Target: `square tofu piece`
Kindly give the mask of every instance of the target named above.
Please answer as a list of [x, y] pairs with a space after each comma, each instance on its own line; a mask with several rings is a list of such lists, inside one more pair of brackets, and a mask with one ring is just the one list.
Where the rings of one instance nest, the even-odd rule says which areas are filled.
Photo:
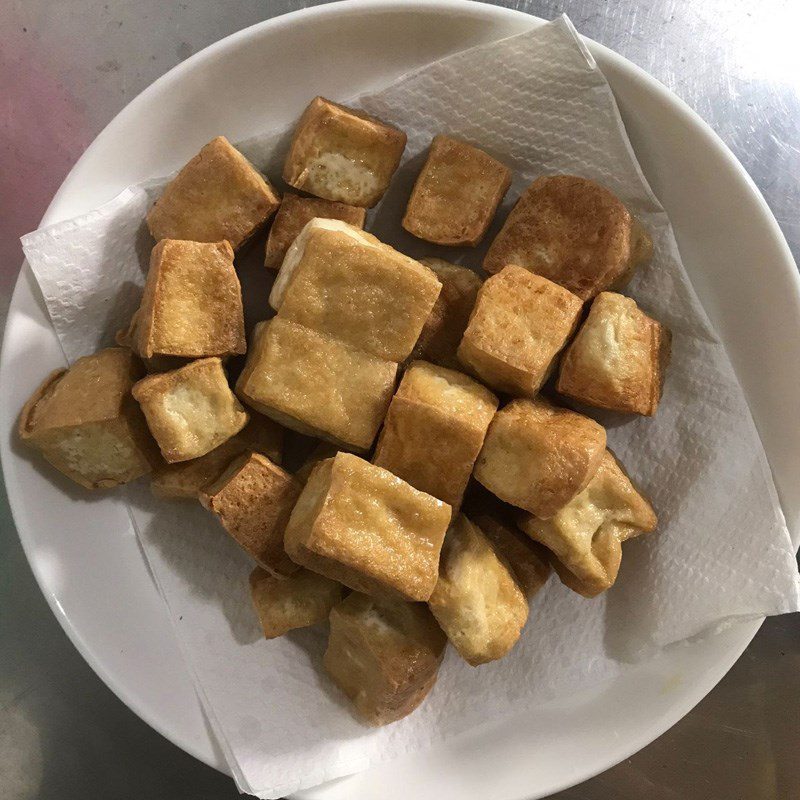
[[336, 684], [352, 701], [360, 718], [372, 725], [384, 725], [398, 720], [412, 712], [425, 698], [435, 682], [446, 644], [446, 638], [426, 606], [394, 600], [373, 598], [359, 593], [352, 593], [330, 613], [330, 635], [323, 661], [326, 670]]
[[509, 266], [487, 280], [480, 289], [477, 301], [458, 350], [458, 359], [489, 385], [498, 390], [527, 397], [534, 397], [553, 368], [557, 354], [565, 345], [577, 325], [582, 306], [581, 300], [565, 289], [518, 266]]
[[279, 464], [281, 459], [283, 436], [283, 429], [277, 423], [262, 415], [253, 412], [248, 423], [240, 432], [205, 455], [196, 459], [170, 464], [165, 463], [154, 469], [151, 479], [151, 489], [156, 496], [164, 498], [189, 499], [197, 500], [201, 490], [212, 481], [216, 480], [234, 459], [246, 452], [256, 452], [269, 457], [272, 461]]
[[436, 135], [431, 143], [428, 158], [418, 177], [408, 203], [402, 225], [409, 233], [424, 240], [441, 245], [474, 247], [482, 240], [511, 181], [511, 171], [503, 164], [476, 147], [445, 135]]
[[194, 358], [244, 353], [246, 348], [241, 288], [233, 263], [234, 254], [228, 242], [202, 243], [167, 239], [159, 242], [152, 250], [149, 269], [140, 307], [134, 316], [127, 338], [133, 350], [146, 359], [162, 357], [183, 357]]
[[143, 369], [130, 350], [123, 348], [109, 348], [79, 359], [67, 370], [59, 370], [51, 374], [36, 391], [23, 408], [19, 424], [19, 434], [23, 441], [39, 450], [47, 461], [72, 480], [88, 489], [109, 488], [126, 483], [148, 472], [158, 456], [143, 415], [130, 393], [132, 385], [143, 373]]
[[227, 240], [236, 250], [260, 228], [265, 224], [279, 206], [280, 198], [265, 179], [225, 137], [218, 136], [203, 147], [197, 155], [184, 166], [165, 188], [162, 194], [147, 215], [147, 224], [155, 240], [172, 239], [199, 242], [216, 242]]
[[559, 392], [586, 404], [610, 410], [652, 416], [656, 412], [663, 388], [664, 373], [669, 357], [671, 336], [667, 329], [641, 311], [633, 300], [617, 293], [603, 292], [594, 299], [588, 316], [562, 358], [557, 386]]
[[209, 358], [195, 361], [177, 370], [147, 376], [133, 386], [132, 393], [144, 412], [150, 430], [157, 442], [166, 461], [170, 463], [197, 458], [213, 450], [242, 429], [248, 421], [248, 415], [230, 389], [220, 358]]
[[357, 591], [415, 601], [427, 600], [434, 588], [440, 549], [452, 510], [449, 505], [417, 490], [391, 473], [349, 453], [340, 452], [335, 457], [319, 463], [312, 472], [294, 509], [285, 534], [286, 551], [295, 562], [338, 581]]
[[556, 407], [539, 400], [513, 400], [496, 414], [490, 425], [482, 449], [475, 466], [475, 478], [500, 499], [542, 518], [551, 517], [587, 486], [601, 464], [606, 444], [606, 433], [603, 427], [591, 419], [570, 410]]
[[412, 358], [423, 359], [451, 369], [461, 369], [457, 356], [457, 350], [475, 304], [482, 281], [480, 277], [470, 269], [453, 264], [437, 258], [423, 258], [419, 262], [431, 269], [442, 284], [442, 288], [434, 306], [425, 323], [412, 354]]
[[390, 471], [416, 488], [442, 500], [454, 507], [459, 507], [476, 459], [481, 449], [486, 432], [498, 405], [497, 397], [480, 384], [462, 373], [436, 366], [426, 362], [418, 361], [412, 363], [405, 373], [389, 408], [372, 462]]
[[438, 623], [460, 654], [470, 665], [475, 666], [498, 659], [507, 654], [517, 641], [528, 617], [528, 603], [506, 563], [499, 558], [493, 546], [479, 528], [460, 513], [455, 518], [446, 535], [441, 555], [438, 581], [429, 601], [429, 606]]
[[359, 229], [363, 229], [367, 210], [363, 208], [318, 198], [309, 198], [286, 192], [283, 196], [280, 207], [270, 229], [265, 252], [265, 267], [278, 270], [289, 247], [307, 223], [316, 218], [341, 220]]
[[544, 176], [534, 181], [517, 202], [484, 258], [483, 267], [487, 272], [496, 273], [509, 264], [520, 265], [568, 289], [583, 300], [590, 299], [605, 289], [625, 285], [638, 265], [649, 260], [652, 255], [652, 243], [649, 236], [617, 197], [607, 189], [587, 179], [567, 175]]
[[237, 383], [237, 393], [245, 403], [282, 424], [301, 433], [326, 439], [340, 446], [365, 451], [370, 448], [386, 413], [394, 389], [397, 364], [373, 356], [295, 323], [277, 317], [257, 326], [244, 369]]
[[261, 567], [276, 575], [291, 575], [299, 568], [287, 557], [283, 542], [284, 532], [293, 507], [300, 493], [301, 485], [288, 473], [264, 456], [257, 453], [247, 453], [234, 461], [217, 480], [207, 486], [200, 494], [200, 502], [216, 515], [227, 532]]
[[658, 520], [648, 501], [641, 495], [610, 452], [606, 451], [599, 468], [588, 486], [549, 520], [542, 520], [526, 514], [519, 526], [525, 533], [551, 550], [560, 564], [554, 564], [562, 580], [572, 588], [587, 597], [593, 597], [610, 587], [615, 581], [620, 562], [622, 542], [643, 533], [654, 531]]
[[267, 640], [277, 638], [294, 629], [308, 627], [327, 620], [333, 607], [341, 602], [344, 590], [341, 584], [304, 569], [299, 570], [289, 577], [278, 578], [256, 566], [249, 579], [253, 604]]
[[401, 131], [365, 114], [334, 103], [318, 96], [307, 107], [297, 125], [283, 171], [283, 178], [289, 185], [319, 197], [356, 206], [369, 207], [376, 205], [385, 192], [398, 165], [406, 144], [406, 135]]
[[337, 220], [316, 219], [308, 223], [288, 251], [270, 296], [270, 303], [281, 317], [334, 337], [345, 343], [387, 360], [400, 361], [409, 356], [442, 288], [439, 280], [431, 270], [381, 242], [373, 236]]

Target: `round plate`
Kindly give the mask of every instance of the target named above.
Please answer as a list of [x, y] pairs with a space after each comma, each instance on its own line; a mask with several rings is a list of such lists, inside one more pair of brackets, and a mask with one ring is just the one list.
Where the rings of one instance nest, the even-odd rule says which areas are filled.
[[[268, 127], [293, 122], [312, 95], [342, 98], [382, 85], [408, 70], [466, 47], [529, 29], [542, 21], [510, 10], [456, 0], [419, 2], [345, 2], [294, 13], [241, 31], [188, 59], [147, 89], [113, 120], [74, 167], [41, 222], [46, 225], [84, 212], [111, 198], [127, 185], [174, 170], [219, 132], [236, 142]], [[221, 769], [226, 767], [207, 727], [163, 605], [145, 565], [123, 506], [111, 497], [82, 494], [19, 448], [12, 431], [21, 405], [50, 369], [63, 365], [63, 357], [28, 269], [16, 283], [0, 364], [3, 467], [14, 518], [35, 575], [56, 616], [86, 660], [129, 707], [184, 750]], [[800, 428], [794, 422], [800, 376], [800, 294], [795, 266], [775, 221], [748, 176], [712, 131], [674, 95], [633, 65], [598, 44], [588, 43], [614, 90], [644, 171], [672, 218], [684, 258], [703, 302], [727, 345], [764, 441], [794, 537], [800, 504]], [[426, 752], [302, 793], [305, 798], [431, 798], [449, 795], [456, 784], [463, 799], [542, 797], [611, 767], [654, 739], [689, 711], [728, 670], [756, 632], [760, 622], [750, 620], [700, 642], [672, 648], [615, 682], [541, 707], [522, 718], [494, 723]]]

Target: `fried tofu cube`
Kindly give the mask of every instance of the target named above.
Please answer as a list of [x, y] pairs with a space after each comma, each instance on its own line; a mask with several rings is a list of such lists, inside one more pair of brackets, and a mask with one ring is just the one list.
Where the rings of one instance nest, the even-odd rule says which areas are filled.
[[205, 145], [195, 157], [191, 159], [167, 185], [147, 216], [147, 223], [154, 240], [170, 239], [200, 242], [216, 242], [227, 240], [236, 251], [266, 223], [279, 207], [280, 199], [272, 187], [244, 156], [230, 144], [224, 136], [218, 136]]
[[482, 281], [480, 277], [470, 269], [453, 264], [437, 258], [423, 258], [419, 262], [431, 269], [442, 284], [441, 291], [424, 325], [412, 354], [412, 358], [426, 360], [439, 365], [453, 369], [462, 369], [457, 357], [457, 350], [475, 304]]
[[296, 127], [283, 170], [283, 178], [291, 186], [322, 198], [363, 207], [372, 207], [382, 198], [399, 163], [406, 144], [406, 134], [399, 130], [361, 112], [342, 106], [317, 96], [305, 110]]
[[550, 518], [586, 487], [601, 464], [606, 446], [606, 433], [604, 428], [593, 420], [574, 411], [556, 407], [541, 399], [533, 401], [519, 399], [510, 402], [496, 414], [489, 427], [482, 449], [475, 466], [475, 478], [500, 499], [542, 518]]
[[498, 405], [498, 398], [483, 386], [462, 373], [436, 366], [426, 362], [418, 361], [412, 363], [405, 373], [390, 405], [372, 462], [388, 470], [418, 489], [442, 500], [455, 508], [459, 507], [476, 459], [481, 449], [486, 432]]
[[199, 499], [204, 506], [215, 514], [226, 531], [262, 568], [275, 575], [292, 575], [298, 568], [285, 553], [283, 537], [292, 510], [302, 486], [288, 473], [265, 456], [257, 453], [246, 453], [234, 461], [219, 477], [202, 491]]
[[593, 597], [609, 588], [615, 582], [621, 559], [621, 544], [626, 540], [654, 530], [657, 524], [657, 518], [650, 504], [639, 492], [610, 451], [606, 451], [599, 468], [588, 486], [549, 520], [543, 520], [531, 515], [525, 515], [519, 525], [525, 533], [551, 550], [555, 558], [554, 567], [564, 583], [586, 597]]
[[270, 296], [270, 302], [281, 317], [336, 338], [345, 343], [378, 357], [400, 362], [409, 356], [440, 292], [441, 284], [431, 270], [381, 242], [373, 236], [337, 220], [316, 219], [308, 223], [289, 249]]
[[588, 179], [567, 175], [544, 176], [534, 181], [517, 202], [484, 258], [483, 267], [487, 272], [496, 273], [509, 264], [522, 266], [568, 289], [584, 301], [609, 288], [620, 287], [628, 281], [636, 267], [652, 257], [652, 243], [650, 237], [619, 199], [606, 188]]
[[303, 197], [287, 192], [283, 197], [280, 207], [271, 226], [265, 249], [265, 267], [272, 269], [279, 269], [290, 246], [308, 222], [315, 218], [320, 218], [340, 220], [359, 229], [363, 229], [366, 215], [366, 209], [324, 199]]
[[458, 351], [460, 361], [493, 388], [515, 395], [534, 397], [553, 369], [557, 355], [565, 345], [578, 323], [582, 302], [578, 297], [554, 283], [517, 266], [508, 266], [498, 274], [489, 278], [482, 286]]
[[439, 565], [439, 579], [427, 604], [440, 626], [459, 653], [470, 665], [475, 666], [501, 658], [509, 652], [519, 638], [528, 616], [528, 603], [507, 564], [499, 558], [494, 548], [482, 531], [463, 515], [459, 513], [453, 521], [446, 535]]
[[279, 578], [256, 566], [249, 579], [253, 604], [266, 639], [278, 638], [291, 630], [311, 626], [328, 620], [332, 608], [342, 601], [344, 590], [340, 584], [325, 577], [301, 568], [291, 576]]
[[449, 505], [417, 490], [391, 473], [352, 454], [341, 452], [334, 457], [318, 463], [309, 477], [292, 513], [284, 538], [285, 550], [296, 563], [340, 582], [357, 591], [415, 601], [427, 600], [434, 588], [440, 549], [452, 510]]
[[428, 158], [418, 177], [408, 202], [402, 225], [405, 230], [423, 240], [442, 245], [474, 247], [482, 240], [511, 182], [511, 171], [503, 164], [478, 148], [457, 139], [444, 135], [436, 135], [431, 143]]
[[111, 488], [128, 482], [148, 472], [158, 458], [157, 449], [148, 431], [144, 416], [131, 395], [131, 387], [143, 373], [143, 369], [129, 349], [109, 348], [77, 360], [68, 370], [57, 370], [48, 377], [25, 404], [19, 422], [19, 435], [25, 443], [39, 450], [47, 461], [66, 476], [87, 489]]
[[617, 293], [601, 292], [593, 301], [588, 316], [562, 358], [557, 386], [559, 392], [586, 404], [615, 411], [652, 416], [656, 412], [663, 389], [664, 374], [669, 358], [671, 339], [668, 329], [641, 311], [633, 300]]
[[204, 243], [166, 239], [159, 242], [152, 250], [149, 269], [140, 307], [135, 314], [128, 332], [118, 334], [118, 342], [125, 342], [144, 359], [173, 361], [173, 357], [194, 358], [245, 353], [246, 347], [241, 287], [233, 264], [234, 253], [227, 241]]
[[156, 440], [166, 461], [172, 463], [197, 458], [213, 450], [242, 429], [248, 421], [248, 415], [230, 389], [220, 358], [208, 358], [195, 361], [174, 371], [150, 375], [137, 382], [132, 389], [133, 396], [140, 404], [151, 432]]
[[245, 366], [237, 383], [237, 393], [246, 404], [284, 425], [301, 433], [326, 439], [342, 447], [365, 451], [370, 448], [386, 413], [394, 387], [397, 365], [348, 346], [335, 339], [289, 321], [277, 317], [257, 326]]
[[372, 725], [385, 725], [407, 716], [421, 704], [435, 683], [447, 640], [426, 606], [394, 600], [374, 598], [354, 592], [330, 612], [330, 639], [323, 660], [324, 667], [335, 683], [353, 703], [359, 717]]

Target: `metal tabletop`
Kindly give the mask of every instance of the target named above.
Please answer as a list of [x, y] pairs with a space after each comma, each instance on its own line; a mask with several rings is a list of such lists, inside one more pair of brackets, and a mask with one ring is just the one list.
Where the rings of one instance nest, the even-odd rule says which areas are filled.
[[[18, 236], [34, 228], [66, 173], [108, 121], [145, 87], [186, 57], [228, 34], [265, 19], [314, 3], [259, 0], [200, 0], [166, 3], [161, 0], [5, 0], [0, 8], [0, 327], [4, 322], [10, 296], [22, 259]], [[152, 730], [121, 703], [82, 660], [50, 612], [27, 566], [3, 493], [0, 506], [0, 797], [10, 800], [151, 800], [221, 800], [238, 796], [232, 781], [188, 756]], [[502, 3], [549, 19], [566, 10], [580, 31], [636, 62], [690, 104], [726, 141], [763, 192], [799, 261], [800, 255], [800, 52], [796, 39], [800, 18], [799, 0], [765, 0], [758, 5], [744, 0], [611, 0]], [[685, 719], [637, 755], [586, 783], [556, 795], [561, 800], [709, 800], [800, 800], [800, 616], [791, 615], [768, 620], [732, 671]]]

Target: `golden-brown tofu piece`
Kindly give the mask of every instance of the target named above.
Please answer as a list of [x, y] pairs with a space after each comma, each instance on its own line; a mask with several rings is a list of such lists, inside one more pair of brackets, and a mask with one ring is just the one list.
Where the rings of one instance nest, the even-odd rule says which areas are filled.
[[283, 429], [272, 420], [260, 414], [252, 413], [246, 426], [238, 433], [205, 455], [195, 459], [170, 464], [163, 463], [154, 469], [151, 478], [151, 489], [156, 496], [164, 498], [187, 499], [197, 500], [201, 490], [212, 481], [217, 479], [234, 459], [246, 452], [253, 451], [269, 457], [271, 461], [280, 464], [282, 455]]
[[373, 236], [337, 220], [316, 219], [308, 223], [289, 249], [270, 297], [270, 302], [282, 318], [298, 323], [376, 356], [392, 361], [403, 361], [411, 352], [440, 292], [441, 284], [431, 270], [381, 242]]
[[283, 542], [284, 532], [294, 505], [300, 493], [301, 485], [288, 473], [265, 456], [257, 453], [246, 453], [238, 458], [213, 482], [205, 487], [200, 496], [200, 502], [216, 515], [227, 532], [261, 567], [275, 575], [290, 575], [298, 569], [285, 552]]
[[474, 247], [482, 240], [511, 182], [511, 172], [506, 166], [483, 151], [467, 143], [445, 135], [436, 135], [432, 141], [427, 160], [418, 177], [408, 202], [402, 225], [410, 233], [424, 240], [442, 245]]
[[126, 343], [143, 358], [153, 360], [165, 357], [168, 362], [174, 357], [194, 358], [245, 353], [246, 347], [241, 287], [233, 263], [234, 254], [228, 242], [204, 243], [166, 239], [159, 242], [152, 250], [149, 270], [140, 307], [134, 316], [128, 331], [117, 334], [118, 343]]
[[151, 432], [156, 440], [166, 461], [170, 463], [197, 458], [206, 454], [240, 431], [248, 421], [248, 415], [229, 387], [220, 358], [208, 358], [195, 361], [174, 371], [150, 375], [137, 382], [132, 389], [133, 396], [140, 404]]
[[498, 405], [498, 398], [483, 386], [462, 373], [436, 366], [427, 362], [415, 361], [406, 371], [390, 405], [372, 462], [388, 470], [418, 489], [434, 496], [456, 508], [460, 506], [475, 461], [481, 449], [486, 432]]
[[501, 658], [509, 652], [518, 639], [528, 617], [528, 603], [507, 564], [499, 558], [493, 546], [481, 530], [460, 513], [454, 519], [445, 538], [439, 566], [439, 578], [428, 604], [438, 623], [460, 654], [470, 665], [475, 666]]
[[534, 397], [552, 370], [557, 356], [577, 326], [582, 304], [578, 297], [554, 283], [517, 266], [508, 266], [498, 274], [489, 278], [482, 286], [458, 351], [458, 358], [478, 376], [495, 389], [515, 395]]
[[453, 369], [462, 369], [457, 357], [457, 350], [475, 304], [482, 281], [480, 277], [470, 269], [453, 264], [437, 258], [423, 258], [419, 262], [431, 269], [442, 284], [442, 288], [434, 306], [425, 323], [412, 353], [412, 358], [426, 360], [439, 365]]
[[400, 719], [415, 710], [425, 698], [435, 683], [447, 640], [425, 604], [375, 598], [354, 592], [330, 612], [330, 635], [323, 661], [326, 670], [336, 684], [351, 700], [359, 717], [372, 725], [384, 725]]
[[305, 110], [296, 127], [283, 170], [283, 178], [289, 185], [319, 197], [356, 206], [369, 207], [376, 205], [385, 192], [398, 165], [406, 144], [406, 134], [399, 130], [361, 112], [342, 106], [317, 96]]
[[652, 243], [649, 236], [617, 197], [606, 188], [588, 179], [567, 175], [544, 176], [534, 181], [517, 202], [484, 258], [483, 267], [487, 272], [496, 273], [509, 264], [520, 265], [568, 289], [584, 301], [609, 288], [622, 286], [628, 281], [637, 266], [649, 260], [652, 255]]
[[567, 409], [556, 407], [541, 399], [535, 401], [518, 399], [510, 402], [496, 414], [489, 427], [482, 449], [475, 466], [475, 478], [500, 499], [543, 518], [551, 517], [587, 486], [599, 467], [604, 455], [606, 443], [606, 430], [592, 419]]
[[592, 597], [609, 588], [615, 581], [621, 558], [621, 543], [628, 539], [655, 530], [657, 518], [650, 504], [638, 491], [610, 451], [606, 451], [599, 468], [588, 486], [549, 520], [542, 520], [526, 514], [519, 525], [524, 532], [550, 549], [560, 564], [554, 563], [556, 570], [564, 583], [585, 596]]
[[586, 404], [610, 410], [652, 416], [656, 412], [663, 388], [664, 374], [669, 359], [671, 338], [669, 330], [641, 311], [633, 300], [617, 293], [601, 292], [593, 301], [588, 316], [562, 357], [557, 387], [559, 392]]
[[333, 607], [342, 601], [344, 590], [342, 585], [325, 577], [301, 568], [289, 577], [277, 577], [257, 566], [249, 577], [252, 600], [266, 639], [277, 638], [294, 629], [308, 627], [327, 620]]
[[428, 599], [436, 583], [439, 554], [451, 513], [450, 505], [417, 490], [389, 472], [349, 453], [340, 452], [335, 457], [318, 463], [310, 475], [292, 513], [284, 538], [286, 551], [295, 562], [340, 582], [357, 591], [415, 601]]
[[169, 183], [147, 215], [147, 224], [155, 240], [172, 239], [199, 242], [216, 242], [227, 240], [236, 250], [266, 223], [278, 208], [280, 199], [272, 187], [244, 156], [230, 144], [224, 136], [218, 136], [205, 145], [195, 157], [191, 159]]
[[283, 195], [280, 207], [271, 226], [265, 249], [265, 267], [278, 270], [288, 249], [306, 224], [315, 218], [322, 218], [339, 220], [363, 230], [367, 209], [333, 201], [310, 197], [304, 197], [288, 192]]
[[397, 364], [373, 356], [295, 323], [277, 317], [257, 326], [244, 369], [237, 383], [237, 393], [245, 403], [288, 427], [305, 434], [324, 438], [338, 445], [364, 451], [370, 448], [387, 410], [394, 389]]
[[148, 472], [158, 458], [157, 449], [148, 431], [144, 416], [131, 395], [131, 387], [144, 371], [129, 349], [109, 348], [77, 360], [68, 370], [57, 370], [48, 377], [25, 404], [19, 422], [19, 433], [22, 440], [40, 451], [46, 460], [62, 473], [85, 488], [111, 488], [128, 482]]

